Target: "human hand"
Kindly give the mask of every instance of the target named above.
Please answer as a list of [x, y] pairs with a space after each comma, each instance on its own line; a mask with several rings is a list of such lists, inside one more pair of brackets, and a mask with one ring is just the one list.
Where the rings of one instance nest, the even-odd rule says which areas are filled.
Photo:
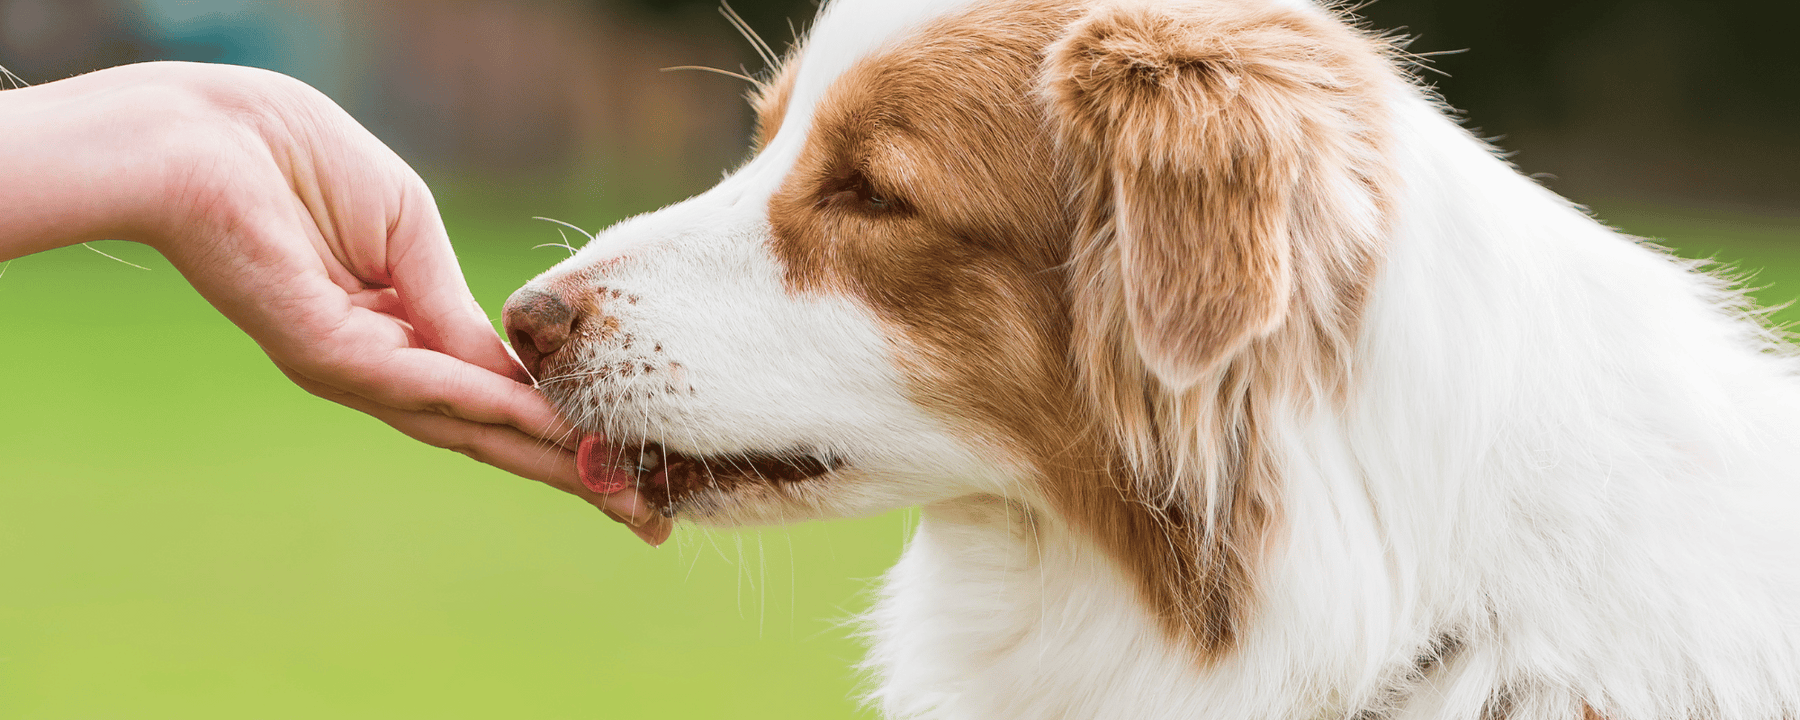
[[65, 223], [62, 232], [19, 221], [23, 246], [79, 242], [98, 236], [142, 241], [164, 253], [201, 294], [252, 337], [294, 383], [319, 396], [365, 412], [415, 438], [575, 494], [623, 522], [651, 545], [666, 539], [670, 523], [650, 511], [632, 490], [601, 497], [578, 481], [572, 444], [577, 435], [533, 389], [469, 292], [428, 188], [408, 166], [325, 96], [290, 77], [246, 68], [178, 63], [153, 63], [112, 69], [15, 93], [37, 93], [12, 105], [44, 119], [64, 118], [52, 135], [88, 125], [73, 138], [39, 138], [35, 145], [60, 153], [84, 144], [74, 158], [51, 158], [42, 163], [50, 188], [36, 192], [48, 205], [87, 204], [94, 221]]

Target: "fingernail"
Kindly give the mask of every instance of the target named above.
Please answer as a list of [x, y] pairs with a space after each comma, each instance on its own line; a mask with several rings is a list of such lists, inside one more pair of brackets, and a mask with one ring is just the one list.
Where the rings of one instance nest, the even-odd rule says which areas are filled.
[[657, 518], [658, 521], [653, 521], [641, 526], [632, 526], [632, 532], [652, 547], [657, 547], [666, 542], [672, 533], [673, 522], [662, 518]]
[[653, 548], [659, 546], [659, 542], [654, 535], [644, 528], [634, 526], [629, 529], [640, 539]]
[[606, 509], [624, 518], [625, 523], [634, 527], [641, 526], [657, 516], [636, 492], [624, 492], [607, 497]]

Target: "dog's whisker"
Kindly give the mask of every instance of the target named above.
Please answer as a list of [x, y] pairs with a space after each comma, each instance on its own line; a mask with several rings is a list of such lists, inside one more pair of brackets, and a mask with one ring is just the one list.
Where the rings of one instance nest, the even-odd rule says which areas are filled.
[[552, 218], [540, 216], [536, 216], [531, 219], [553, 223], [578, 232], [587, 239], [590, 243], [595, 239], [595, 235], [571, 223]]
[[660, 71], [665, 72], [683, 70], [704, 71], [739, 79], [751, 83], [760, 88], [764, 83], [746, 74], [705, 66], [691, 65], [662, 67]]
[[31, 83], [27, 82], [4, 66], [0, 64], [0, 78], [4, 78], [12, 85], [12, 89], [17, 89], [31, 87]]
[[738, 13], [725, 1], [721, 0], [720, 12], [728, 21], [751, 45], [757, 54], [765, 63], [769, 67], [776, 67], [779, 63], [777, 55], [772, 49]]

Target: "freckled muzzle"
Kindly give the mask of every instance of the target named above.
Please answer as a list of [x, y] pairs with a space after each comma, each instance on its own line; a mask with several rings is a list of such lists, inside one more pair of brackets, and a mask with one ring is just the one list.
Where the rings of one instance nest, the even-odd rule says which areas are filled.
[[656, 442], [615, 442], [596, 434], [584, 437], [579, 447], [578, 466], [582, 482], [597, 493], [608, 494], [635, 487], [643, 499], [665, 516], [673, 516], [684, 502], [706, 491], [731, 492], [749, 485], [783, 485], [823, 476], [843, 466], [843, 461], [800, 451], [773, 453], [733, 453], [699, 457], [673, 451]]

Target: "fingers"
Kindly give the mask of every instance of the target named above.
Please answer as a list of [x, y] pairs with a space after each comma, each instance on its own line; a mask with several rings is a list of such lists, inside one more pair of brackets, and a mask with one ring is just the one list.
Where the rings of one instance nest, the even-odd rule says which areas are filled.
[[363, 290], [362, 292], [349, 293], [350, 302], [355, 306], [366, 309], [404, 321], [408, 320], [405, 308], [396, 291], [391, 288]]
[[574, 454], [525, 435], [510, 427], [480, 424], [426, 412], [401, 411], [371, 405], [355, 406], [367, 402], [349, 395], [345, 404], [378, 418], [416, 440], [455, 451], [520, 476], [539, 481], [580, 498], [630, 529], [633, 534], [651, 546], [660, 546], [672, 533], [673, 521], [654, 511], [633, 488], [607, 495], [596, 494], [579, 481]]
[[276, 363], [296, 384], [314, 394], [375, 417], [415, 439], [437, 447], [452, 450], [519, 476], [546, 484], [580, 498], [617, 520], [632, 526], [635, 534], [654, 545], [667, 538], [670, 523], [655, 512], [632, 490], [611, 495], [599, 495], [589, 490], [580, 482], [573, 453], [524, 434], [508, 426], [483, 424], [428, 412], [402, 410], [383, 406], [364, 398], [323, 385]]
[[580, 441], [580, 432], [560, 416], [552, 405], [531, 387], [440, 353], [418, 349], [402, 349], [394, 352], [375, 372], [372, 386], [365, 386], [357, 393], [390, 407], [429, 412], [490, 424], [504, 424], [572, 450]]
[[[659, 546], [665, 542], [673, 532], [673, 520], [654, 513], [647, 514], [643, 522], [634, 524], [624, 517], [609, 510], [605, 510], [606, 515], [625, 525], [639, 538], [653, 547]], [[628, 494], [635, 497], [636, 490], [628, 490], [612, 497], [622, 497]]]
[[421, 182], [414, 182], [405, 193], [400, 216], [388, 238], [389, 276], [407, 315], [427, 345], [498, 374], [529, 383], [525, 370], [508, 352], [488, 318], [469, 291], [431, 195]]
[[508, 426], [484, 424], [427, 412], [399, 410], [376, 405], [351, 396], [336, 400], [376, 417], [411, 437], [436, 447], [452, 450], [519, 476], [545, 483], [572, 493], [580, 487], [572, 453], [522, 433]]
[[410, 411], [429, 412], [484, 424], [506, 425], [572, 449], [579, 443], [579, 432], [556, 412], [553, 406], [529, 386], [432, 349], [394, 346], [396, 319], [358, 308], [328, 341], [332, 350], [295, 358], [277, 356], [277, 361], [293, 368], [320, 385], [365, 398], [381, 406]]
[[573, 453], [559, 447], [549, 446], [510, 427], [480, 424], [426, 412], [401, 411], [370, 405], [354, 395], [338, 401], [380, 419], [408, 436], [431, 445], [456, 451], [474, 459], [526, 478], [538, 481], [579, 498], [625, 525], [640, 539], [653, 546], [660, 546], [671, 535], [673, 522], [657, 513], [632, 489], [609, 495], [594, 494], [579, 481]]
[[452, 450], [519, 476], [538, 481], [579, 498], [625, 525], [638, 537], [654, 547], [666, 541], [672, 529], [672, 521], [655, 512], [633, 490], [607, 495], [594, 494], [579, 481], [573, 454], [559, 447], [549, 446], [510, 427], [475, 423], [426, 412], [401, 411], [368, 404], [356, 396], [346, 396], [340, 402], [380, 419], [410, 437], [434, 446]]
[[628, 528], [642, 540], [653, 547], [657, 547], [666, 542], [672, 533], [674, 521], [659, 515], [653, 515], [643, 523], [638, 525], [627, 524]]

